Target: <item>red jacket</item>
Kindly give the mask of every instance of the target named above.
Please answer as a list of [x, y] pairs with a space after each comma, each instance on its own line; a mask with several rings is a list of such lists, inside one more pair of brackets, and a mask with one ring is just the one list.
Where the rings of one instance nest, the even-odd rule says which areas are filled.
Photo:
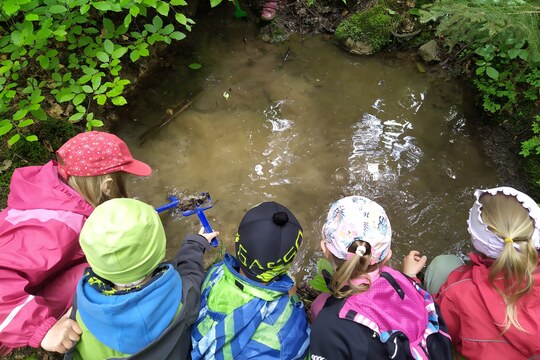
[[540, 273], [535, 273], [533, 287], [530, 292], [520, 299], [517, 305], [518, 321], [527, 332], [523, 332], [512, 326], [503, 334], [506, 309], [503, 299], [491, 285], [488, 279], [489, 273], [489, 267], [494, 261], [474, 253], [470, 253], [471, 263], [463, 266], [453, 271], [436, 296], [436, 300], [439, 305], [455, 347], [458, 352], [469, 360], [478, 359], [528, 359], [535, 355], [540, 355]]
[[83, 223], [94, 209], [79, 194], [59, 179], [56, 164], [52, 161], [43, 166], [34, 166], [16, 169], [11, 180], [8, 207], [0, 213], [0, 355], [6, 354], [13, 348], [28, 346], [39, 347], [43, 337], [56, 321], [70, 306], [77, 282], [87, 264], [78, 240]]

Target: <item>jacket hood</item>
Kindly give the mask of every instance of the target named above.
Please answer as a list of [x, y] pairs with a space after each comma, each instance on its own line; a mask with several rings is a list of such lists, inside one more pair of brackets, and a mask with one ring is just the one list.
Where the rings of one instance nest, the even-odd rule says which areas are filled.
[[135, 354], [160, 336], [163, 332], [173, 321], [181, 306], [182, 282], [180, 276], [170, 264], [163, 264], [168, 268], [160, 277], [145, 285], [140, 290], [118, 295], [108, 295], [101, 292], [90, 284], [88, 276], [84, 276], [80, 281], [77, 288], [77, 303], [79, 314], [84, 324], [93, 335], [102, 343], [110, 348], [125, 354]]
[[8, 207], [17, 210], [41, 209], [69, 211], [83, 215], [87, 217], [93, 211], [93, 207], [76, 191], [63, 182], [58, 175], [58, 170], [56, 162], [51, 161], [42, 166], [31, 166], [16, 169], [13, 174], [10, 185], [10, 193], [8, 197]]
[[[519, 322], [526, 332], [520, 330], [512, 326], [502, 335], [509, 343], [513, 347], [527, 358], [535, 354], [540, 353], [540, 343], [537, 341], [540, 336], [540, 324], [538, 320], [540, 316], [540, 274], [536, 273], [531, 291], [521, 298], [517, 303], [518, 317]], [[470, 253], [471, 260], [476, 266], [472, 266], [472, 279], [485, 305], [487, 311], [493, 320], [493, 324], [501, 324], [500, 329], [502, 333], [506, 318], [506, 307], [501, 297], [495, 288], [491, 284], [488, 279], [489, 267], [494, 261], [475, 253]], [[501, 289], [503, 288], [502, 282], [498, 284]]]

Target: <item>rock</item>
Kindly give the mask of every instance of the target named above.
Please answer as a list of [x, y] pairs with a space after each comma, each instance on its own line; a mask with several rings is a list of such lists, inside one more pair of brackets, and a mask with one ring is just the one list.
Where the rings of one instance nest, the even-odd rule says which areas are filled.
[[373, 49], [371, 45], [369, 43], [360, 41], [355, 41], [350, 38], [348, 38], [345, 42], [345, 46], [349, 52], [359, 55], [369, 55], [373, 53]]
[[437, 44], [435, 40], [432, 40], [421, 46], [418, 50], [418, 52], [423, 61], [428, 64], [433, 63], [439, 62], [440, 60]]

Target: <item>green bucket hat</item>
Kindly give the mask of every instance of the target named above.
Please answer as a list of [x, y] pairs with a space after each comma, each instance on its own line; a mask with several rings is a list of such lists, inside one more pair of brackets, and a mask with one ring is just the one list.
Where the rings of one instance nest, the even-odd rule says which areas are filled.
[[80, 235], [80, 244], [86, 256], [88, 262], [96, 274], [116, 284], [128, 284], [141, 279], [152, 272], [164, 259], [166, 251], [166, 236], [159, 216], [153, 207], [135, 199], [120, 198], [109, 200], [96, 207], [85, 223]]

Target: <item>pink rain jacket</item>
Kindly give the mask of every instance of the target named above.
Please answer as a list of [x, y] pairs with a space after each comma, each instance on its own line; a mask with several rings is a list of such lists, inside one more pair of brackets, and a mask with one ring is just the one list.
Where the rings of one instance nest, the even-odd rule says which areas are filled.
[[440, 306], [441, 312], [446, 323], [456, 349], [459, 353], [469, 360], [480, 359], [527, 359], [540, 357], [540, 273], [535, 272], [532, 290], [517, 303], [518, 315], [518, 321], [527, 332], [521, 331], [512, 326], [505, 333], [501, 334], [505, 327], [499, 324], [504, 324], [506, 307], [501, 297], [488, 281], [489, 268], [493, 261], [475, 253], [470, 253], [471, 263], [454, 270], [449, 276], [446, 282], [435, 297], [436, 301]]
[[11, 180], [8, 207], [0, 213], [0, 355], [5, 355], [14, 348], [26, 346], [39, 347], [44, 336], [60, 316], [64, 314], [70, 306], [77, 282], [87, 264], [78, 240], [79, 234], [83, 224], [93, 209], [79, 194], [59, 179], [56, 163], [52, 161], [43, 166], [33, 166], [16, 169]]

